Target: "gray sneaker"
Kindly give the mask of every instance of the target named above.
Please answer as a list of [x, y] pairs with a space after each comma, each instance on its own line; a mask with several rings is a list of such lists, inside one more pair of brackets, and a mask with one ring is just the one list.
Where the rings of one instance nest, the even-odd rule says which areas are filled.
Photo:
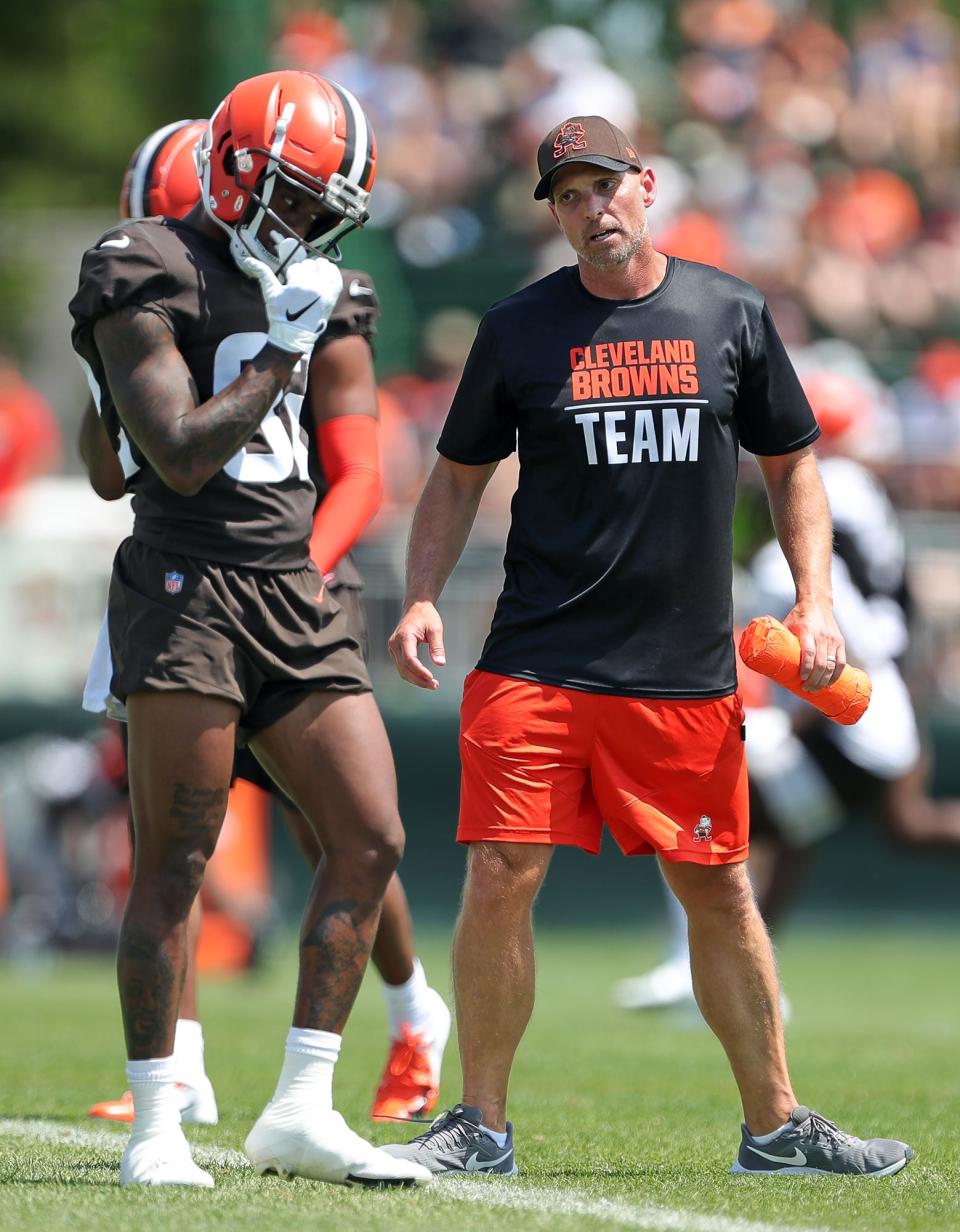
[[885, 1139], [862, 1140], [841, 1130], [833, 1123], [806, 1107], [799, 1106], [790, 1113], [791, 1128], [784, 1131], [773, 1141], [761, 1144], [751, 1137], [745, 1125], [742, 1126], [742, 1142], [737, 1159], [730, 1169], [731, 1173], [769, 1176], [794, 1174], [885, 1176], [899, 1172], [914, 1156], [913, 1150], [902, 1141]]
[[481, 1128], [482, 1114], [480, 1109], [472, 1106], [457, 1105], [436, 1118], [428, 1130], [405, 1144], [386, 1145], [380, 1149], [395, 1157], [419, 1163], [435, 1174], [467, 1174], [476, 1173], [514, 1175], [518, 1172], [514, 1156], [512, 1124], [508, 1122], [506, 1128], [507, 1138], [505, 1146], [501, 1147]]

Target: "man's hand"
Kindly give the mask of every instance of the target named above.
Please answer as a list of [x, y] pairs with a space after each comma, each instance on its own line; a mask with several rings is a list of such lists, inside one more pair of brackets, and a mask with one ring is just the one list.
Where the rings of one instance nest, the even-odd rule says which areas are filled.
[[[251, 256], [240, 243], [231, 244], [232, 255], [241, 271], [258, 282], [264, 300], [268, 322], [268, 336], [271, 343], [285, 351], [309, 356], [317, 340], [326, 329], [328, 320], [342, 291], [342, 277], [338, 267], [326, 258], [309, 257], [287, 264], [284, 282], [264, 263]], [[283, 262], [286, 247], [298, 245], [294, 239], [278, 237], [274, 232], [278, 254]]]
[[422, 642], [428, 645], [430, 657], [435, 665], [445, 666], [442, 621], [434, 605], [426, 600], [410, 605], [388, 642], [389, 650], [400, 676], [409, 683], [432, 691], [439, 688], [439, 682], [430, 671], [419, 659], [417, 653], [418, 647]]
[[789, 629], [799, 638], [802, 652], [800, 667], [800, 676], [807, 691], [814, 692], [833, 683], [840, 675], [846, 664], [844, 640], [837, 625], [830, 605], [805, 602], [798, 602], [782, 622]]

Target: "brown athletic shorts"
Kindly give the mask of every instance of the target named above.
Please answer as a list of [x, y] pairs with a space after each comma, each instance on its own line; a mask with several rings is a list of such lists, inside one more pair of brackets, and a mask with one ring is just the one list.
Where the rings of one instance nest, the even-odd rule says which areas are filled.
[[[249, 747], [241, 747], [236, 751], [232, 780], [243, 779], [272, 794], [291, 807], [295, 807], [289, 797], [275, 784]], [[362, 591], [354, 587], [339, 586], [332, 591], [332, 595], [340, 605], [347, 618], [349, 630], [359, 643], [364, 660], [368, 657], [368, 643], [366, 621], [362, 601]]]
[[307, 693], [319, 690], [348, 693], [369, 692], [371, 685], [356, 636], [340, 603], [328, 593], [318, 602], [321, 580], [314, 566], [279, 572], [221, 565], [149, 547], [130, 537], [122, 543], [115, 558], [109, 593], [108, 616], [113, 672], [111, 690], [122, 702], [134, 692], [187, 690], [235, 701], [241, 708], [241, 728], [245, 736], [268, 727], [298, 704]]

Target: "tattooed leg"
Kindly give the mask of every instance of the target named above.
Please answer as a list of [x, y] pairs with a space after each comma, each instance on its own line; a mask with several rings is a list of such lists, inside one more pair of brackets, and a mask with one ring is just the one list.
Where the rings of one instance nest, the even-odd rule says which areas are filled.
[[328, 875], [314, 885], [302, 928], [300, 946], [300, 971], [293, 1025], [342, 1034], [362, 979], [376, 932], [380, 911], [379, 899], [360, 901], [355, 898], [330, 899]]
[[373, 695], [329, 695], [315, 693], [251, 742], [257, 756], [310, 822], [326, 856], [317, 870], [305, 913], [301, 934], [300, 973], [293, 1025], [341, 1034], [353, 1004], [375, 937], [384, 892], [402, 854], [403, 834], [397, 807], [396, 783], [391, 751]]
[[[385, 983], [394, 986], [405, 983], [413, 975], [415, 954], [413, 926], [410, 910], [399, 875], [394, 874], [389, 881], [383, 899], [379, 922], [370, 954], [371, 959]], [[281, 801], [281, 811], [287, 826], [301, 854], [311, 869], [317, 870], [324, 857], [322, 847], [310, 824], [299, 810]]]
[[186, 962], [187, 918], [202, 881], [205, 865], [214, 849], [225, 811], [232, 766], [237, 706], [189, 693], [135, 694], [128, 699], [129, 727], [129, 772], [135, 839], [134, 873], [118, 946], [118, 981], [129, 1059], [140, 1060], [171, 1055]]

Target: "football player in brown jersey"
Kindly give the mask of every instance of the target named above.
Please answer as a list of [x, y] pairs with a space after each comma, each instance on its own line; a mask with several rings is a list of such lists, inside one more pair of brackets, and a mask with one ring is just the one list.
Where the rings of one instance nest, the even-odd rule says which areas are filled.
[[[305, 407], [314, 477], [321, 499], [315, 517], [310, 551], [330, 590], [348, 613], [357, 640], [365, 642], [360, 576], [348, 550], [379, 505], [381, 490], [377, 438], [378, 416], [372, 346], [379, 309], [374, 283], [363, 271], [344, 270], [344, 288], [313, 356]], [[371, 957], [382, 979], [388, 1015], [389, 1055], [373, 1104], [372, 1116], [403, 1119], [430, 1112], [436, 1103], [443, 1052], [449, 1032], [450, 1014], [441, 996], [429, 986], [414, 947], [413, 923], [401, 881], [395, 873], [388, 885]], [[153, 216], [184, 217], [201, 197], [194, 150], [208, 122], [183, 120], [165, 126], [148, 136], [132, 155], [124, 177], [120, 205], [124, 220]], [[185, 977], [176, 1026], [173, 1053], [182, 1121], [215, 1124], [219, 1116], [214, 1091], [205, 1070], [203, 1034], [198, 1012], [196, 958], [203, 912], [198, 895], [189, 916]], [[105, 499], [119, 499], [127, 488], [120, 460], [91, 399], [83, 418], [79, 445], [95, 490]], [[317, 868], [324, 853], [308, 820], [272, 781], [247, 748], [238, 753], [234, 774], [275, 795], [298, 847], [311, 868]], [[83, 700], [96, 713], [107, 714], [111, 668], [108, 641], [102, 638]], [[90, 1117], [123, 1122], [134, 1121], [133, 1095], [128, 1090], [121, 1097], [97, 1102], [90, 1108]]]
[[185, 960], [188, 915], [222, 824], [237, 740], [247, 744], [312, 824], [326, 856], [311, 888], [302, 925], [298, 990], [278, 1088], [245, 1142], [255, 1168], [358, 1186], [426, 1183], [427, 1170], [391, 1158], [353, 1133], [332, 1106], [332, 1079], [343, 1030], [373, 943], [383, 897], [404, 846], [391, 753], [359, 648], [341, 606], [329, 595], [308, 551], [316, 498], [300, 414], [311, 355], [341, 294], [338, 239], [363, 222], [376, 159], [372, 131], [360, 106], [344, 89], [312, 74], [280, 71], [241, 82], [215, 111], [197, 150], [203, 197], [185, 219], [145, 219], [111, 229], [85, 255], [72, 307], [74, 344], [134, 497], [135, 530], [117, 551], [110, 592], [111, 693], [127, 707], [131, 798], [136, 839], [132, 885], [118, 946], [118, 978], [136, 1120], [121, 1165], [121, 1183], [211, 1186], [213, 1178], [194, 1165], [180, 1123], [172, 1052]]

